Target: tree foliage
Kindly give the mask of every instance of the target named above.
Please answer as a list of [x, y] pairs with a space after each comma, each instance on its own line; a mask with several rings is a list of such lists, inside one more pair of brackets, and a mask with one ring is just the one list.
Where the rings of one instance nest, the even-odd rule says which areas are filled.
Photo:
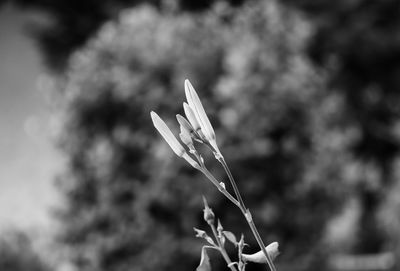
[[[116, 17], [119, 12], [125, 8], [137, 6], [145, 3], [153, 6], [162, 12], [166, 10], [173, 9], [181, 11], [200, 12], [211, 7], [216, 0], [198, 0], [194, 1], [188, 0], [110, 0], [103, 1], [89, 0], [60, 0], [56, 1], [38, 0], [9, 0], [5, 2], [10, 2], [20, 7], [35, 11], [39, 11], [40, 16], [40, 20], [33, 20], [31, 24], [27, 25], [29, 31], [35, 38], [42, 51], [46, 64], [54, 71], [63, 72], [68, 62], [70, 55], [76, 50], [84, 46], [87, 41], [94, 35], [105, 22]], [[237, 6], [241, 4], [243, 0], [224, 0], [224, 2], [230, 5]]]
[[[310, 253], [316, 251], [323, 235], [325, 223], [340, 206], [346, 186], [341, 169], [347, 161], [338, 158], [347, 155], [347, 139], [335, 134], [335, 144], [325, 136], [343, 115], [337, 113], [341, 105], [340, 97], [330, 96], [325, 91], [322, 78], [304, 56], [305, 43], [310, 27], [292, 11], [283, 9], [275, 2], [246, 5], [242, 10], [216, 9], [201, 15], [189, 15], [161, 14], [152, 8], [144, 7], [125, 12], [117, 23], [107, 23], [86, 48], [74, 55], [64, 89], [66, 99], [63, 147], [70, 159], [68, 171], [61, 182], [68, 204], [62, 215], [65, 227], [62, 240], [70, 246], [73, 260], [81, 270], [125, 270], [184, 269], [196, 267], [198, 244], [193, 241], [191, 228], [201, 222], [200, 192], [206, 194], [225, 225], [232, 225], [233, 231], [247, 233], [249, 243], [253, 243], [244, 223], [224, 199], [217, 197], [211, 186], [192, 170], [176, 160], [152, 127], [149, 115], [150, 109], [169, 116], [182, 111], [184, 78], [190, 78], [199, 92], [217, 130], [218, 139], [245, 195], [266, 240], [280, 240], [284, 245], [287, 260], [304, 258], [307, 266], [313, 258]], [[222, 176], [221, 169], [210, 163], [217, 175]]]
[[[368, 1], [305, 1], [285, 1], [304, 11], [313, 21], [316, 30], [314, 36], [310, 39], [309, 54], [314, 61], [322, 67], [328, 67], [330, 75], [329, 85], [345, 97], [346, 105], [346, 110], [350, 119], [358, 126], [360, 136], [351, 147], [352, 152], [359, 158], [367, 171], [375, 172], [374, 184], [368, 181], [359, 184], [359, 197], [363, 204], [362, 222], [364, 226], [359, 238], [358, 251], [367, 253], [380, 251], [388, 248], [382, 229], [389, 229], [390, 235], [397, 236], [397, 232], [390, 230], [397, 226], [390, 217], [399, 212], [395, 210], [398, 205], [392, 196], [387, 196], [397, 190], [399, 180], [395, 169], [400, 151], [399, 130], [399, 124], [400, 110], [398, 104], [400, 100], [399, 67], [399, 41], [396, 34], [400, 28], [400, 20], [397, 14], [400, 9], [400, 2], [391, 0], [374, 2]], [[398, 239], [395, 240], [389, 247], [398, 247]], [[388, 226], [382, 227], [382, 219], [384, 222]], [[388, 214], [387, 209], [391, 209], [392, 215]]]
[[41, 257], [41, 255], [36, 252], [28, 235], [22, 232], [14, 231], [8, 230], [10, 231], [4, 231], [1, 239], [0, 240], [0, 270], [21, 271], [49, 271], [51, 270], [49, 266]]
[[[145, 270], [194, 269], [198, 263], [199, 245], [192, 236], [192, 227], [201, 224], [201, 194], [206, 194], [217, 216], [236, 233], [244, 232], [249, 243], [256, 246], [239, 214], [198, 174], [176, 158], [152, 127], [149, 112], [155, 109], [162, 117], [182, 113], [184, 79], [189, 78], [197, 90], [216, 129], [218, 143], [233, 171], [245, 198], [266, 241], [280, 241], [283, 252], [281, 262], [296, 263], [297, 270], [320, 269], [328, 252], [377, 252], [395, 247], [399, 240], [389, 238], [398, 231], [398, 218], [393, 220], [391, 214], [400, 206], [394, 192], [398, 190], [396, 165], [397, 149], [396, 108], [391, 104], [397, 100], [395, 89], [389, 89], [395, 82], [393, 70], [388, 82], [373, 72], [376, 67], [362, 64], [362, 58], [376, 64], [382, 56], [368, 60], [368, 53], [358, 59], [357, 40], [351, 38], [356, 23], [346, 31], [341, 27], [330, 36], [314, 21], [314, 28], [295, 12], [272, 1], [246, 3], [241, 9], [233, 9], [219, 4], [201, 14], [162, 12], [146, 5], [123, 12], [118, 20], [108, 23], [70, 60], [67, 77], [60, 79], [64, 96], [62, 147], [69, 158], [69, 167], [59, 182], [68, 203], [60, 215], [64, 226], [61, 239], [70, 249], [71, 259], [80, 270]], [[212, 171], [222, 178], [223, 174], [217, 163], [208, 162]], [[308, 59], [309, 52], [322, 67], [318, 70]], [[359, 38], [374, 37], [374, 31], [365, 30]], [[322, 39], [334, 51], [317, 46]], [[327, 22], [341, 23], [327, 16]], [[212, 263], [222, 268], [223, 262]], [[338, 42], [328, 43], [334, 36]]]

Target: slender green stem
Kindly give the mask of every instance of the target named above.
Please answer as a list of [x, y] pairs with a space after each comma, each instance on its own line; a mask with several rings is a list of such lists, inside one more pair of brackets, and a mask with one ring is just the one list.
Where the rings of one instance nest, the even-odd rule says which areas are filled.
[[221, 193], [225, 196], [234, 204], [239, 207], [240, 207], [240, 203], [223, 187], [221, 185], [209, 171], [204, 167], [201, 170], [201, 171], [217, 188]]
[[239, 190], [228, 166], [225, 161], [225, 160], [221, 154], [220, 153], [217, 159], [223, 166], [224, 169], [227, 174], [229, 179], [232, 186], [237, 199], [242, 207], [246, 210], [246, 208], [241, 196]]
[[232, 263], [232, 262], [223, 245], [220, 240], [216, 229], [214, 225], [213, 224], [209, 224], [209, 225], [211, 228], [218, 245], [220, 249], [219, 250], [231, 271], [238, 271]]
[[[248, 223], [257, 242], [259, 246], [263, 252], [266, 257], [267, 261], [267, 265], [268, 265], [271, 271], [276, 271], [275, 265], [274, 264], [270, 256], [266, 250], [265, 246], [259, 233], [255, 225], [253, 220], [248, 220], [246, 215], [246, 219]], [[249, 216], [251, 216], [249, 211], [247, 211]]]
[[224, 169], [226, 172], [234, 190], [239, 203], [239, 206], [238, 206], [242, 213], [245, 217], [260, 248], [263, 252], [267, 260], [267, 266], [268, 264], [270, 270], [272, 271], [276, 271], [275, 265], [274, 265], [272, 260], [265, 248], [265, 246], [259, 233], [255, 225], [250, 212], [248, 209], [246, 209], [245, 205], [241, 197], [239, 190], [227, 164], [226, 163], [222, 155], [216, 158], [223, 165]]

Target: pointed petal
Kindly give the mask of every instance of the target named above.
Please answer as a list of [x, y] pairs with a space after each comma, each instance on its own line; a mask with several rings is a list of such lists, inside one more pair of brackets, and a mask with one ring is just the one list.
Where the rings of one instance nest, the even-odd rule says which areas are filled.
[[191, 88], [193, 88], [188, 79], [186, 79], [184, 83], [185, 93], [186, 99], [188, 104], [191, 108], [193, 111], [198, 119], [199, 123], [200, 122], [202, 121], [198, 118], [200, 117], [196, 115], [197, 114], [196, 109], [194, 103], [192, 99], [191, 90]]
[[151, 117], [153, 122], [153, 124], [158, 131], [169, 145], [174, 152], [179, 156], [182, 157], [186, 152], [182, 145], [179, 142], [165, 123], [158, 115], [158, 114], [152, 111], [151, 113]]
[[191, 149], [192, 146], [193, 148], [193, 142], [191, 136], [187, 130], [181, 124], [180, 128], [181, 132], [179, 135], [182, 142]]
[[184, 117], [179, 114], [177, 114], [176, 117], [178, 122], [189, 134], [193, 132], [194, 130], [192, 126]]
[[[186, 96], [188, 99], [189, 106], [197, 113], [197, 116], [200, 123], [202, 129], [206, 137], [209, 141], [215, 140], [215, 133], [213, 128], [209, 120], [200, 100], [196, 92], [190, 82], [186, 78], [185, 83], [185, 90]], [[187, 97], [189, 96], [190, 98]]]
[[183, 103], [184, 111], [186, 116], [193, 128], [196, 132], [201, 129], [201, 127], [195, 115], [195, 114], [192, 109], [187, 103]]

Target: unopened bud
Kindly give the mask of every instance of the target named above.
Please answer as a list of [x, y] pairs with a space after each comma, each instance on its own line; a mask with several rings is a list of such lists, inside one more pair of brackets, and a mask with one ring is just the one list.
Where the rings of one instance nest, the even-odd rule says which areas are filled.
[[153, 122], [153, 124], [158, 131], [169, 145], [174, 152], [180, 157], [182, 157], [186, 152], [182, 145], [179, 142], [165, 123], [158, 115], [158, 114], [152, 111], [151, 113], [151, 117]]
[[218, 220], [217, 227], [217, 231], [220, 232], [224, 231], [223, 230], [223, 227], [219, 219]]
[[179, 135], [181, 139], [182, 142], [191, 149], [193, 148], [193, 142], [191, 137], [187, 130], [181, 125], [180, 127], [181, 133]]
[[184, 111], [187, 118], [191, 125], [195, 131], [196, 132], [200, 131], [201, 129], [200, 125], [195, 115], [195, 114], [192, 109], [187, 103], [183, 103]]
[[189, 133], [189, 134], [193, 132], [194, 132], [194, 130], [192, 126], [184, 117], [179, 114], [176, 115], [176, 116], [178, 123], [186, 129]]
[[204, 205], [205, 207], [203, 211], [204, 213], [204, 219], [209, 225], [214, 224], [215, 218], [215, 216], [211, 208], [209, 207], [207, 202], [204, 196], [203, 195], [203, 199]]

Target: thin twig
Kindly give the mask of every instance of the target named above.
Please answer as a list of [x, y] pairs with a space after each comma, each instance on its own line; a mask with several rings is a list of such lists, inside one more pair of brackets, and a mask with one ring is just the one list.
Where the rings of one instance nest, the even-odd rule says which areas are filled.
[[204, 166], [200, 171], [214, 184], [221, 193], [229, 199], [232, 203], [240, 208], [240, 204], [225, 188], [221, 186], [221, 185], [209, 171]]
[[219, 250], [227, 264], [228, 267], [233, 271], [238, 271], [235, 267], [225, 249], [219, 238], [217, 231], [214, 225], [213, 224], [209, 224], [209, 225], [211, 228], [218, 245], [220, 249]]
[[230, 181], [237, 197], [238, 198], [239, 206], [237, 205], [241, 211], [249, 225], [254, 236], [260, 248], [263, 252], [267, 260], [267, 266], [268, 264], [270, 270], [272, 271], [276, 271], [275, 265], [274, 264], [270, 256], [267, 251], [266, 252], [265, 246], [259, 233], [251, 216], [250, 210], [246, 209], [246, 208], [244, 203], [242, 199], [238, 188], [229, 168], [222, 155], [216, 158], [223, 165], [224, 169], [227, 174]]
[[241, 196], [239, 190], [228, 166], [224, 158], [220, 153], [217, 157], [216, 155], [217, 160], [221, 163], [224, 169], [227, 174], [234, 191], [235, 194], [241, 206], [246, 210], [246, 208]]

